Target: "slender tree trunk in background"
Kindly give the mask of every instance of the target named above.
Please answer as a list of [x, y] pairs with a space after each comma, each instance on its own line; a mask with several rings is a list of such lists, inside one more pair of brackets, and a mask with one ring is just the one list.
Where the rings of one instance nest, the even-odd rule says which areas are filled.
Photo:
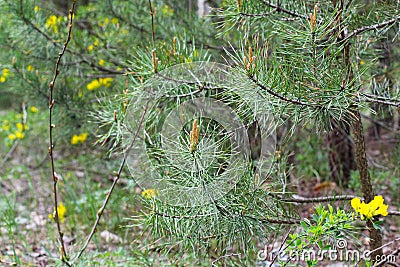
[[351, 175], [351, 171], [356, 169], [355, 163], [354, 152], [354, 148], [352, 140], [350, 136], [350, 129], [349, 125], [344, 123], [339, 125], [333, 121], [333, 128], [327, 138], [327, 141], [329, 149], [329, 163], [331, 174], [331, 178], [339, 185], [345, 188], [348, 184]]

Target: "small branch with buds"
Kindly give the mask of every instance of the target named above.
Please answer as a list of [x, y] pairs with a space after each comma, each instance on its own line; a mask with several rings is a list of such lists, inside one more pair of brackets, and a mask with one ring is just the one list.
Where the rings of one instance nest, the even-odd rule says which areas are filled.
[[64, 238], [63, 239], [64, 234], [61, 230], [58, 211], [57, 183], [59, 179], [59, 177], [55, 171], [55, 168], [53, 152], [54, 148], [53, 139], [53, 130], [55, 126], [52, 121], [53, 110], [55, 102], [53, 95], [55, 84], [58, 76], [60, 72], [59, 69], [60, 63], [63, 56], [71, 39], [72, 29], [76, 0], [73, 0], [71, 9], [69, 13], [68, 35], [61, 52], [59, 54], [55, 65], [55, 69], [53, 78], [49, 85], [49, 144], [48, 151], [51, 163], [51, 167], [53, 182], [54, 208], [54, 219], [56, 223], [59, 237], [60, 249], [59, 247], [61, 259], [67, 266], [71, 266], [68, 261], [68, 257], [65, 249]]

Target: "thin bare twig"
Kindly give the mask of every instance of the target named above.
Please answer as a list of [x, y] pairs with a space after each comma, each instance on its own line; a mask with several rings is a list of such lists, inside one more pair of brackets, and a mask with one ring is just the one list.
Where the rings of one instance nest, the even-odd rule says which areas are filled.
[[350, 195], [341, 195], [339, 196], [328, 196], [324, 197], [306, 198], [298, 196], [297, 196], [294, 198], [281, 199], [281, 201], [291, 203], [313, 203], [339, 201], [345, 201], [350, 200], [357, 197], [358, 196]]
[[[59, 178], [55, 170], [54, 158], [53, 153], [54, 146], [53, 141], [53, 129], [55, 126], [52, 121], [53, 109], [55, 102], [53, 95], [54, 87], [58, 76], [60, 72], [59, 69], [60, 63], [63, 56], [71, 39], [73, 20], [76, 1], [77, 0], [73, 0], [71, 9], [69, 13], [68, 35], [61, 52], [59, 54], [55, 66], [54, 75], [52, 80], [49, 85], [49, 145], [48, 152], [50, 157], [53, 182], [54, 208], [54, 217], [57, 227], [59, 238], [61, 259], [67, 266], [71, 266], [68, 260], [68, 256], [65, 249], [64, 239], [63, 238], [64, 234], [61, 230], [58, 211], [57, 183]], [[21, 0], [21, 5], [23, 1]]]
[[[129, 146], [126, 148], [123, 159], [120, 164], [119, 168], [114, 178], [113, 182], [101, 207], [97, 212], [97, 215], [95, 223], [94, 223], [90, 233], [84, 244], [80, 250], [75, 260], [78, 260], [86, 249], [91, 240], [95, 233], [100, 220], [112, 194], [114, 189], [120, 178], [123, 169], [127, 160], [129, 153], [132, 148], [134, 143], [136, 140], [138, 136], [140, 131], [140, 127], [139, 127], [136, 132]], [[147, 111], [147, 105], [144, 109], [144, 110], [140, 119], [140, 124], [138, 125], [142, 125], [145, 115]]]
[[393, 19], [372, 25], [366, 26], [360, 28], [355, 30], [349, 34], [343, 39], [339, 42], [343, 42], [342, 43], [347, 41], [353, 37], [367, 31], [374, 30], [382, 28], [386, 26], [392, 25], [398, 21], [400, 20], [400, 16], [397, 16], [393, 18]]
[[[390, 259], [389, 255], [395, 256], [396, 255], [400, 252], [400, 248], [398, 248], [391, 253], [392, 254], [386, 255], [385, 259], [372, 266], [375, 267], [376, 267], [384, 265], [386, 262], [387, 264], [389, 259]], [[381, 249], [396, 242], [400, 240], [400, 238], [397, 238], [385, 244], [378, 248], [376, 249]], [[370, 253], [373, 252], [372, 250]]]
[[400, 211], [398, 211], [390, 210], [389, 212], [388, 210], [388, 215], [399, 216], [400, 216]]
[[[288, 233], [282, 241], [280, 246], [278, 250], [278, 252], [280, 252], [282, 249], [290, 234], [290, 230]], [[269, 266], [269, 267], [273, 267], [272, 266], [277, 259], [278, 259], [279, 254], [280, 253], [276, 253], [276, 254], [272, 260]]]
[[372, 102], [380, 103], [383, 104], [398, 107], [400, 107], [400, 102], [395, 99], [392, 99], [379, 96], [365, 93], [361, 93], [362, 96], [366, 97], [365, 101]]
[[0, 171], [4, 165], [11, 156], [17, 147], [19, 143], [17, 139], [13, 144], [12, 146], [5, 156], [0, 164]]
[[147, 1], [149, 2], [149, 6], [150, 10], [151, 20], [152, 40], [153, 47], [154, 49], [155, 41], [155, 35], [154, 18], [154, 13], [151, 0]]

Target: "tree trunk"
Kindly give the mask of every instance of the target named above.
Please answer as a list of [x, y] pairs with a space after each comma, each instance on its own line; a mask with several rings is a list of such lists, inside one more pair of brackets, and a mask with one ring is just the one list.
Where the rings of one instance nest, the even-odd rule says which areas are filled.
[[[358, 110], [354, 111], [356, 118], [353, 122], [353, 127], [355, 150], [357, 166], [360, 174], [361, 187], [365, 203], [367, 203], [374, 199], [374, 194], [368, 169], [368, 164], [366, 156], [365, 142], [363, 132], [363, 126], [361, 120], [361, 116]], [[373, 228], [373, 221], [367, 221], [367, 226], [370, 233], [370, 250], [372, 251], [382, 246], [382, 236], [380, 230]], [[380, 256], [384, 254], [382, 248], [373, 252], [371, 255], [372, 262], [376, 260], [378, 255]]]
[[351, 171], [356, 169], [354, 155], [354, 148], [353, 143], [350, 136], [350, 129], [349, 125], [344, 123], [339, 126], [336, 122], [332, 122], [333, 128], [327, 139], [329, 150], [329, 163], [331, 172], [331, 176], [332, 180], [336, 182], [340, 186], [344, 188], [347, 187], [351, 175]]

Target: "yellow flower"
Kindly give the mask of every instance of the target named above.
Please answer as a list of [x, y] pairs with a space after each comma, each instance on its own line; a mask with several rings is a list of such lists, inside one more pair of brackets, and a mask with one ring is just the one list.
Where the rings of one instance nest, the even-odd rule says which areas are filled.
[[88, 84], [87, 85], [87, 89], [90, 91], [100, 88], [101, 86], [105, 86], [107, 87], [111, 86], [112, 83], [114, 79], [112, 78], [100, 78], [92, 81]]
[[[57, 209], [59, 220], [62, 224], [65, 220], [65, 216], [67, 211], [65, 206], [64, 206], [62, 202], [60, 202], [57, 208]], [[49, 219], [55, 219], [55, 211], [54, 209], [53, 214], [48, 214]]]
[[173, 9], [172, 9], [167, 5], [166, 4], [162, 10], [162, 13], [166, 16], [172, 16], [174, 11]]
[[79, 136], [77, 135], [73, 135], [73, 137], [71, 139], [71, 144], [74, 145], [78, 144], [79, 142]]
[[117, 24], [119, 22], [118, 18], [114, 18], [116, 17], [112, 18], [111, 22], [113, 23], [111, 24]]
[[23, 139], [25, 136], [25, 134], [21, 132], [18, 131], [16, 132], [15, 133], [16, 138], [21, 139]]
[[109, 18], [105, 18], [105, 21], [104, 19], [105, 24], [109, 24], [110, 20]]
[[33, 72], [34, 68], [32, 65], [28, 65], [27, 67], [27, 71], [31, 72], [32, 70]]
[[8, 68], [4, 68], [2, 71], [2, 76], [6, 78], [9, 74], [10, 70]]
[[6, 78], [3, 76], [0, 77], [0, 82], [3, 83], [6, 81]]
[[94, 47], [93, 45], [89, 45], [87, 48], [89, 52], [93, 52], [92, 51]]
[[150, 199], [155, 197], [156, 195], [156, 190], [154, 189], [147, 189], [143, 191], [142, 192], [142, 197], [144, 197], [146, 199]]
[[370, 203], [366, 204], [363, 200], [363, 202], [358, 198], [353, 198], [351, 201], [351, 205], [355, 211], [359, 214], [360, 214], [362, 221], [366, 216], [366, 219], [372, 219], [373, 216], [381, 215], [383, 216], [387, 216], [388, 214], [387, 210], [388, 206], [389, 205], [384, 205], [384, 200], [382, 196], [375, 196], [373, 200]]
[[369, 203], [370, 207], [370, 211], [372, 216], [380, 215], [385, 216], [389, 215], [387, 211], [388, 205], [384, 205], [384, 199], [380, 194], [379, 196], [375, 196], [373, 200]]
[[34, 106], [33, 105], [30, 109], [31, 112], [33, 113], [37, 113], [38, 112], [38, 108]]
[[113, 78], [101, 78], [99, 79], [101, 84], [107, 87], [111, 86], [112, 81], [113, 83]]
[[37, 12], [41, 9], [40, 8], [39, 6], [35, 6], [34, 9], [35, 12]]
[[86, 141], [88, 134], [87, 132], [80, 134], [80, 138], [82, 143], [85, 141]]
[[93, 43], [94, 46], [98, 46], [99, 44], [99, 43], [98, 39], [95, 39]]
[[20, 131], [21, 132], [27, 128], [21, 123], [17, 123], [16, 126], [19, 132]]
[[9, 131], [10, 129], [11, 128], [9, 123], [7, 122], [9, 121], [5, 121], [4, 123], [3, 121], [3, 124], [1, 128], [3, 131]]
[[58, 27], [57, 24], [63, 19], [62, 17], [58, 17], [54, 15], [51, 15], [46, 21], [45, 26], [48, 28], [52, 28], [55, 34], [56, 33], [57, 35], [58, 31]]
[[365, 63], [365, 61], [364, 60], [360, 60], [360, 65], [364, 65]]
[[97, 89], [100, 87], [101, 87], [101, 85], [99, 81], [99, 80], [96, 79], [92, 81], [88, 84], [87, 85], [87, 89], [90, 91]]
[[14, 141], [17, 137], [13, 134], [8, 134], [8, 138], [12, 141]]
[[100, 66], [104, 66], [105, 62], [105, 60], [101, 59], [100, 59], [98, 63]]
[[86, 133], [84, 133], [77, 135], [73, 135], [73, 137], [71, 139], [71, 143], [72, 145], [76, 145], [82, 143], [84, 143], [86, 141], [88, 134], [88, 133], [84, 132]]

